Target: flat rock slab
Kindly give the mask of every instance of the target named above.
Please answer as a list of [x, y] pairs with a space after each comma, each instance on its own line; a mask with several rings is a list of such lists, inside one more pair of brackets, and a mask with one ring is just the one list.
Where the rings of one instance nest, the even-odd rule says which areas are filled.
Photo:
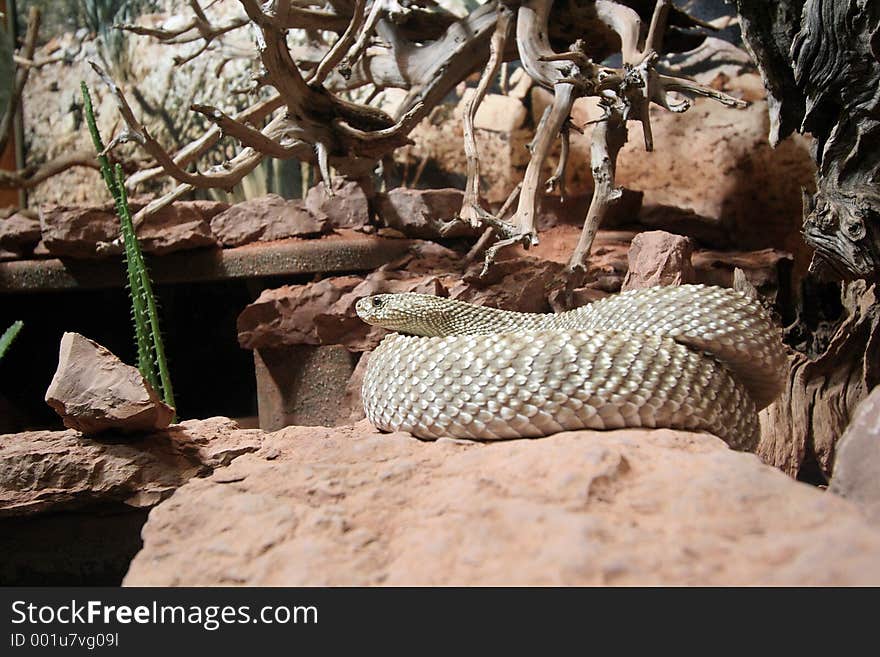
[[880, 535], [848, 501], [794, 481], [750, 455], [731, 451], [714, 436], [664, 430], [562, 433], [545, 439], [508, 441], [487, 445], [463, 441], [421, 442], [404, 433], [378, 434], [365, 422], [337, 429], [292, 427], [267, 436], [260, 451], [240, 457], [208, 478], [191, 480], [153, 510], [143, 530], [144, 547], [135, 558], [123, 583], [130, 586], [203, 585], [685, 585], [825, 585], [880, 584]]
[[75, 431], [38, 431], [0, 435], [0, 517], [29, 516], [41, 513], [53, 513], [113, 502], [122, 502], [135, 507], [149, 507], [159, 502], [192, 477], [208, 474], [215, 468], [226, 465], [239, 455], [259, 449], [264, 433], [254, 430], [242, 430], [231, 420], [220, 417], [178, 423], [163, 431], [119, 442], [119, 436], [107, 435], [98, 440], [87, 438]]
[[[414, 242], [410, 240], [388, 239], [364, 235], [349, 229], [342, 229], [337, 233], [310, 240], [289, 239], [272, 242], [257, 242], [235, 248], [221, 249], [201, 249], [170, 254], [154, 258], [148, 256], [147, 260], [154, 283], [210, 281], [270, 276], [284, 276], [307, 273], [372, 270], [400, 257], [412, 247]], [[125, 266], [117, 260], [64, 260], [52, 259], [0, 262], [0, 293], [27, 293], [37, 291], [76, 289], [96, 289], [120, 287], [125, 284]]]

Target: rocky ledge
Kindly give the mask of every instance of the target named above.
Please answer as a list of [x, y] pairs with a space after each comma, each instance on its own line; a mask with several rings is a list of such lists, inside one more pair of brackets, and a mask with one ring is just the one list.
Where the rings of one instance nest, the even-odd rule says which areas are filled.
[[127, 585], [753, 585], [880, 585], [880, 534], [848, 500], [792, 480], [749, 454], [733, 452], [711, 435], [663, 430], [584, 431], [564, 433], [538, 440], [519, 440], [486, 444], [447, 440], [425, 443], [402, 433], [382, 435], [363, 422], [345, 428], [291, 427], [263, 437], [261, 447], [202, 478], [192, 478], [152, 511], [142, 533], [144, 543], [123, 582]]
[[265, 435], [262, 431], [241, 429], [231, 419], [218, 417], [204, 420], [189, 420], [160, 431], [132, 436], [112, 432], [102, 433], [100, 438], [87, 438], [75, 430], [57, 431], [37, 431], [0, 435], [0, 519], [80, 510], [120, 502], [130, 507], [151, 507], [169, 496], [176, 488], [195, 476], [203, 476], [229, 463], [240, 454], [258, 450]]

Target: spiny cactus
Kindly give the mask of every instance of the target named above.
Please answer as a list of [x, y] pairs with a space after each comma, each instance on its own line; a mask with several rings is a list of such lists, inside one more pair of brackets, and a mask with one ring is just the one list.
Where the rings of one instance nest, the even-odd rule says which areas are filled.
[[175, 407], [172, 385], [161, 335], [156, 302], [149, 273], [135, 232], [125, 189], [123, 170], [118, 163], [113, 169], [105, 153], [105, 147], [96, 124], [89, 89], [83, 81], [81, 87], [84, 103], [84, 111], [93, 142], [98, 154], [98, 160], [103, 179], [114, 199], [117, 212], [120, 219], [125, 258], [138, 353], [138, 368], [142, 374], [161, 395], [166, 404]]
[[2, 359], [8, 349], [22, 328], [24, 323], [20, 320], [13, 323], [0, 337], [0, 359]]

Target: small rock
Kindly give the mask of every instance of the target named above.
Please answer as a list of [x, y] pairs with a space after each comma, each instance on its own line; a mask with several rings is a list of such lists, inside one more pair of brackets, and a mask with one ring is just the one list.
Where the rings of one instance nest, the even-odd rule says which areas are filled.
[[196, 211], [208, 222], [214, 217], [229, 208], [230, 204], [225, 202], [208, 200], [194, 200], [190, 201], [177, 201], [174, 205], [188, 207]]
[[39, 219], [32, 218], [18, 212], [5, 219], [0, 219], [0, 248], [14, 252], [29, 251], [39, 242], [41, 236], [40, 223]]
[[880, 386], [877, 386], [858, 406], [849, 425], [837, 445], [833, 474], [829, 487], [830, 491], [850, 500], [860, 507], [874, 524], [880, 525]]
[[270, 241], [295, 237], [315, 237], [330, 230], [329, 220], [317, 218], [307, 211], [303, 203], [297, 200], [289, 201], [275, 194], [268, 195], [239, 203], [216, 215], [211, 221], [210, 226], [213, 233], [224, 246], [233, 247], [257, 241]]
[[334, 195], [327, 194], [323, 181], [309, 189], [304, 200], [306, 209], [316, 218], [320, 221], [326, 221], [335, 227], [349, 227], [354, 228], [366, 226], [370, 219], [369, 203], [368, 198], [360, 184], [350, 181], [336, 180], [333, 186]]
[[217, 240], [212, 233], [211, 227], [202, 209], [203, 207], [209, 214], [218, 210], [218, 204], [207, 205], [210, 202], [202, 202], [202, 207], [193, 203], [177, 202], [160, 210], [146, 219], [137, 230], [138, 239], [144, 252], [160, 255], [190, 249], [219, 246]]
[[662, 285], [679, 285], [694, 282], [695, 276], [691, 261], [693, 242], [688, 238], [663, 231], [651, 231], [637, 234], [632, 241], [628, 256], [629, 267], [621, 290], [627, 290]]
[[98, 258], [97, 243], [102, 242], [112, 242], [119, 234], [119, 219], [110, 205], [91, 207], [58, 206], [41, 208], [40, 217], [43, 245], [52, 255], [64, 257], [81, 258]]
[[107, 349], [77, 333], [65, 332], [61, 340], [59, 364], [45, 397], [47, 403], [60, 415], [65, 426], [90, 435], [110, 429], [126, 432], [146, 431], [168, 427], [175, 411], [162, 402], [156, 393], [136, 368], [126, 365]]
[[378, 196], [378, 211], [381, 223], [386, 227], [400, 231], [407, 236], [426, 239], [432, 239], [468, 236], [475, 236], [477, 231], [465, 223], [459, 222], [452, 223], [457, 217], [460, 211], [463, 198], [463, 191], [455, 189], [444, 189], [426, 190], [399, 188]]
[[[123, 247], [118, 244], [109, 245], [120, 236], [120, 222], [112, 203], [99, 206], [86, 207], [78, 206], [54, 206], [41, 208], [40, 221], [42, 232], [42, 242], [46, 250], [54, 256], [78, 258], [98, 258], [121, 253]], [[216, 247], [217, 243], [206, 217], [212, 216], [224, 208], [226, 204], [204, 201], [179, 201], [160, 210], [143, 221], [137, 230], [139, 241], [144, 252], [160, 255], [182, 250], [204, 247]], [[146, 199], [131, 200], [129, 206], [133, 214], [146, 205]]]

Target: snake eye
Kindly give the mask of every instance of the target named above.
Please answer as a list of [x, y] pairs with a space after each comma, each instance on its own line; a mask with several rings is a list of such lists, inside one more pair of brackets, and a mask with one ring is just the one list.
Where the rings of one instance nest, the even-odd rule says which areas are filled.
[[378, 308], [381, 307], [382, 303], [382, 299], [378, 297], [373, 297], [371, 301], [374, 308]]

